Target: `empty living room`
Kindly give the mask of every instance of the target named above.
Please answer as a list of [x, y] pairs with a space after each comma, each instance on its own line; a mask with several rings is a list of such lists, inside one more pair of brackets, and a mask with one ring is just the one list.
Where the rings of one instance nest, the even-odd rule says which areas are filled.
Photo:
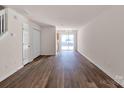
[[[116, 2], [110, 3], [104, 2], [106, 3], [102, 5], [99, 1], [97, 4], [91, 3], [82, 4], [85, 2], [78, 0], [71, 0], [74, 2], [64, 1], [66, 2], [61, 1], [60, 3], [56, 2], [45, 2], [39, 1], [31, 0], [31, 2], [19, 2], [14, 1], [9, 3], [9, 1], [0, 5], [0, 88], [4, 88], [6, 91], [6, 88], [21, 88], [20, 90], [16, 90], [16, 92], [20, 91], [20, 93], [22, 88], [40, 88], [42, 92], [42, 88], [54, 88], [61, 89], [54, 93], [63, 92], [69, 92], [71, 91], [62, 91], [67, 88], [71, 89], [74, 88], [78, 89], [91, 88], [95, 89], [100, 88], [113, 88], [115, 89], [124, 87], [124, 31], [124, 2], [114, 3]], [[71, 92], [74, 93], [77, 92], [72, 90]], [[84, 92], [81, 89], [79, 93]], [[50, 90], [49, 92], [55, 92]], [[101, 92], [102, 90], [98, 91]]]

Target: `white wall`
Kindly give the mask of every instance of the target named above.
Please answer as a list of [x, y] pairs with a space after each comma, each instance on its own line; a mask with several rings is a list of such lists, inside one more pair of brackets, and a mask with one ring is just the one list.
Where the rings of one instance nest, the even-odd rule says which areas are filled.
[[87, 24], [81, 27], [83, 28], [78, 32], [78, 51], [82, 54], [88, 57], [91, 61], [105, 72], [114, 79], [122, 85], [124, 86], [124, 44], [123, 39], [124, 41], [124, 6], [112, 6], [112, 8], [103, 13], [93, 20]]
[[41, 55], [55, 55], [56, 53], [56, 28], [53, 26], [45, 26], [41, 28]]
[[1, 81], [10, 75], [15, 72], [22, 67], [23, 67], [22, 58], [22, 22], [26, 21], [25, 20], [21, 15], [10, 9], [8, 9], [8, 30], [6, 34], [4, 36], [0, 37], [0, 81]]

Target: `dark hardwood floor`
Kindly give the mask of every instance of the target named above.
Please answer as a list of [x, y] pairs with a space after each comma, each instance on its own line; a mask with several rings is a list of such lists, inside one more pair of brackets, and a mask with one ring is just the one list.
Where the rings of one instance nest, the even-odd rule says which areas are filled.
[[87, 60], [86, 58], [81, 55], [77, 52], [69, 51], [65, 51], [60, 53], [56, 56], [48, 56], [40, 57], [35, 60], [31, 63], [27, 65], [23, 68], [15, 73], [5, 80], [1, 82], [0, 83], [0, 87], [3, 88], [64, 88], [62, 87], [69, 88], [98, 88], [96, 87], [103, 88], [114, 88], [118, 87], [120, 88], [121, 86], [113, 80], [98, 68]]

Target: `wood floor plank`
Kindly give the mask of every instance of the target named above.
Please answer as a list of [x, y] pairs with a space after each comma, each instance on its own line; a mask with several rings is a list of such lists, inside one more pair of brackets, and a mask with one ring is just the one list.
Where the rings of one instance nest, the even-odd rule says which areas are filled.
[[79, 52], [73, 51], [64, 51], [59, 53], [55, 56], [47, 56], [39, 57], [29, 64], [28, 64], [20, 70], [15, 73], [0, 83], [0, 87], [3, 88], [119, 88], [123, 87], [121, 86], [111, 78], [102, 71], [97, 67], [89, 61], [83, 56], [78, 53]]

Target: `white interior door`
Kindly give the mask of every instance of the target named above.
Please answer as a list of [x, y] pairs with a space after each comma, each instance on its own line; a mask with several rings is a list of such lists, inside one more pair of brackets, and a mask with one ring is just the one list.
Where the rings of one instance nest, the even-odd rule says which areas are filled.
[[30, 62], [31, 54], [31, 49], [30, 38], [29, 25], [27, 24], [23, 24], [23, 61], [24, 65]]
[[37, 29], [33, 29], [32, 33], [33, 37], [33, 58], [35, 58], [39, 56], [40, 54], [40, 31], [36, 30]]

